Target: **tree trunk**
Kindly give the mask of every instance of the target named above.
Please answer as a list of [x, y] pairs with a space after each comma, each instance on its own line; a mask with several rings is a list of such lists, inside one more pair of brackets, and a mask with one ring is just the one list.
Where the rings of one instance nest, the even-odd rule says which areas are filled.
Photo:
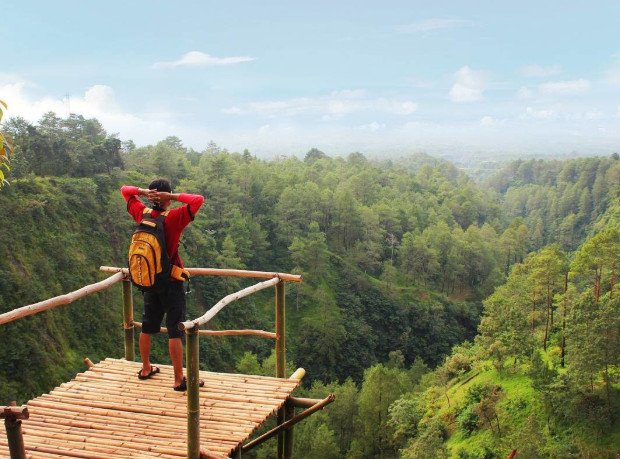
[[531, 329], [533, 333], [535, 329], [535, 314], [536, 300], [535, 295], [534, 293], [532, 300], [532, 311], [531, 318], [532, 316], [531, 323]]
[[568, 287], [568, 272], [566, 272], [565, 277], [564, 291], [562, 319], [562, 329], [561, 352], [561, 367], [564, 368], [565, 364], [565, 357], [566, 335], [566, 326], [567, 304], [566, 294]]
[[615, 281], [615, 261], [612, 265], [612, 267], [610, 277], [610, 299], [614, 298], [613, 297]]
[[594, 283], [594, 288], [595, 304], [599, 304], [600, 289], [601, 277], [602, 267], [600, 272], [598, 267], [596, 271]]
[[547, 343], [549, 332], [550, 323], [551, 311], [550, 288], [548, 284], [547, 289], [547, 299], [546, 303], [547, 309], [547, 314], [545, 327], [545, 331], [543, 343], [543, 348], [546, 352], [547, 348]]

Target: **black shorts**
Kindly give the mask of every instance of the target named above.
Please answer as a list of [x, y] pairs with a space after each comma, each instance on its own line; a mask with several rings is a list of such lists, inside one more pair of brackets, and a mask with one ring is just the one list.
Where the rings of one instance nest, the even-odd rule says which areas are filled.
[[149, 334], [154, 334], [159, 333], [164, 315], [166, 315], [166, 325], [168, 332], [169, 338], [181, 338], [183, 333], [178, 327], [179, 323], [186, 320], [186, 306], [184, 286], [184, 282], [179, 282], [171, 281], [165, 289], [161, 291], [147, 291], [143, 292], [144, 304], [144, 309], [142, 317], [142, 332]]

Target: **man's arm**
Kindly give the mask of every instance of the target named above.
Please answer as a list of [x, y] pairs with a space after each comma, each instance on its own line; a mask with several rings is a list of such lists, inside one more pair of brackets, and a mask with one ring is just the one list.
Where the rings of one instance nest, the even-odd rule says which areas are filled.
[[[152, 200], [157, 203], [161, 203], [168, 200], [173, 201], [177, 201], [186, 204], [189, 212], [189, 215], [192, 220], [202, 205], [204, 201], [204, 197], [196, 194], [181, 193], [155, 192]], [[152, 191], [151, 189], [146, 191]]]
[[121, 192], [123, 196], [127, 203], [127, 210], [128, 212], [136, 222], [140, 222], [142, 218], [144, 208], [147, 207], [135, 196], [145, 196], [150, 199], [149, 196], [152, 196], [153, 190], [142, 189], [135, 186], [121, 186]]
[[153, 200], [158, 191], [154, 190], [145, 189], [134, 186], [125, 186], [127, 185], [121, 187], [121, 192], [124, 198], [128, 202], [132, 197], [137, 196], [146, 196], [148, 200]]

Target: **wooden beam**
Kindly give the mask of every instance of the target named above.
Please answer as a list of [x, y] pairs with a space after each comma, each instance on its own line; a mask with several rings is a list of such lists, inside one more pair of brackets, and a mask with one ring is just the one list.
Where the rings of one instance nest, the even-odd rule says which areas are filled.
[[313, 406], [321, 401], [321, 399], [306, 398], [298, 397], [289, 397], [289, 399], [288, 399], [292, 405], [298, 408], [309, 408]]
[[134, 311], [133, 302], [131, 283], [128, 279], [123, 279], [123, 316], [124, 340], [125, 359], [129, 361], [135, 360], [135, 349], [134, 334], [133, 315]]
[[[285, 430], [284, 435], [284, 459], [292, 459], [293, 455], [294, 445], [294, 431], [293, 427]], [[288, 399], [285, 403], [285, 420], [292, 420], [295, 416], [295, 406]]]
[[187, 343], [186, 348], [187, 386], [187, 459], [200, 459], [200, 410], [199, 387], [199, 343], [198, 326], [186, 330], [186, 339]]
[[206, 324], [222, 309], [228, 304], [234, 301], [252, 294], [256, 292], [280, 283], [280, 278], [274, 278], [267, 281], [262, 282], [246, 288], [225, 297], [217, 303], [202, 316], [194, 320], [182, 322], [179, 325], [180, 330], [186, 330]]
[[[278, 278], [287, 282], [302, 282], [303, 280], [302, 276], [293, 274], [272, 272], [254, 271], [230, 269], [204, 268], [184, 268], [192, 275], [205, 275], [230, 277], [253, 278], [265, 279]], [[104, 266], [100, 266], [100, 271], [104, 272], [113, 273], [122, 272], [128, 275], [128, 269], [124, 268]]]
[[[254, 330], [248, 329], [246, 330], [199, 330], [198, 333], [201, 336], [254, 336], [261, 337], [269, 339], [277, 339], [276, 333], [259, 330]], [[142, 323], [134, 321], [132, 322], [137, 328], [142, 328]], [[161, 327], [160, 330], [161, 333], [167, 333], [167, 327]]]
[[19, 308], [0, 315], [0, 325], [56, 307], [61, 305], [65, 305], [71, 303], [76, 300], [107, 288], [117, 282], [121, 281], [124, 277], [123, 273], [119, 272], [102, 281], [82, 287], [81, 289], [43, 301]]
[[11, 418], [21, 420], [30, 418], [29, 417], [28, 407], [25, 405], [19, 406], [12, 405], [8, 406], [0, 407], [0, 419], [6, 419]]
[[[284, 283], [278, 283], [275, 287], [275, 319], [276, 333], [278, 337], [276, 341], [276, 377], [281, 378], [285, 377], [286, 356], [285, 343], [285, 294]], [[277, 459], [284, 459], [284, 431], [278, 431]], [[285, 410], [283, 406], [277, 412], [277, 424], [280, 425], [285, 422]]]
[[305, 418], [324, 407], [335, 400], [334, 394], [330, 394], [329, 396], [314, 405], [291, 419], [277, 426], [264, 434], [249, 442], [241, 448], [243, 453], [244, 453], [257, 446], [282, 431], [288, 429]]
[[27, 406], [23, 406], [19, 407], [15, 406], [15, 401], [10, 406], [4, 407], [0, 413], [0, 418], [5, 418], [5, 427], [9, 451], [11, 459], [26, 459], [26, 455], [22, 429], [21, 425], [23, 419], [28, 419], [29, 415]]

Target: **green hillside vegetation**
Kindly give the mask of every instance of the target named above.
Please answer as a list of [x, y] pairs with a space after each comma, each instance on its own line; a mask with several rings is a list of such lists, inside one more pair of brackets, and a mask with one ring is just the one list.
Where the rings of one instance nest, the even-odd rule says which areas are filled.
[[[16, 118], [2, 127], [15, 141], [10, 182], [0, 193], [0, 208], [10, 223], [0, 229], [0, 312], [64, 293], [103, 278], [99, 265], [126, 265], [126, 250], [133, 226], [118, 188], [124, 184], [147, 185], [155, 176], [170, 178], [176, 190], [200, 193], [207, 197], [202, 209], [185, 233], [181, 253], [187, 265], [303, 273], [306, 282], [287, 289], [287, 356], [290, 369], [300, 366], [308, 370], [303, 393], [314, 398], [333, 392], [338, 396], [333, 406], [295, 427], [295, 448], [309, 458], [423, 457], [504, 458], [515, 447], [525, 457], [612, 457], [618, 450], [618, 299], [614, 291], [620, 217], [620, 162], [616, 156], [559, 162], [515, 162], [489, 181], [495, 189], [480, 186], [448, 162], [419, 155], [396, 161], [371, 161], [359, 153], [333, 158], [313, 148], [302, 160], [292, 156], [260, 161], [249, 152], [231, 153], [212, 144], [200, 152], [185, 148], [176, 136], [142, 148], [108, 135], [98, 122], [73, 115], [65, 120], [48, 113], [36, 126]], [[23, 401], [46, 391], [83, 368], [82, 359], [122, 355], [121, 305], [120, 290], [114, 288], [69, 306], [5, 325], [0, 356], [0, 394], [3, 399]], [[253, 338], [213, 338], [201, 340], [201, 366], [208, 370], [274, 374], [273, 344]], [[226, 307], [212, 324], [216, 328], [273, 328], [273, 293], [265, 292]], [[229, 293], [250, 281], [195, 277], [189, 299], [189, 315], [195, 317]], [[165, 336], [154, 342], [155, 362], [168, 362]], [[585, 198], [572, 207], [563, 201], [567, 189]], [[273, 445], [266, 444], [254, 456], [271, 457]], [[136, 314], [140, 311], [141, 297], [135, 292]]]
[[[620, 255], [620, 227], [606, 226], [584, 242], [574, 254], [563, 253], [557, 245], [551, 245], [529, 255], [522, 263], [514, 265], [506, 282], [485, 301], [485, 312], [474, 344], [466, 344], [455, 348], [452, 355], [415, 390], [405, 395], [390, 407], [391, 420], [398, 430], [410, 433], [401, 455], [406, 458], [438, 457], [479, 458], [505, 457], [514, 447], [523, 458], [616, 457], [620, 443], [619, 426], [620, 301], [614, 288], [616, 263]], [[413, 419], [401, 409], [408, 404], [420, 415]]]

